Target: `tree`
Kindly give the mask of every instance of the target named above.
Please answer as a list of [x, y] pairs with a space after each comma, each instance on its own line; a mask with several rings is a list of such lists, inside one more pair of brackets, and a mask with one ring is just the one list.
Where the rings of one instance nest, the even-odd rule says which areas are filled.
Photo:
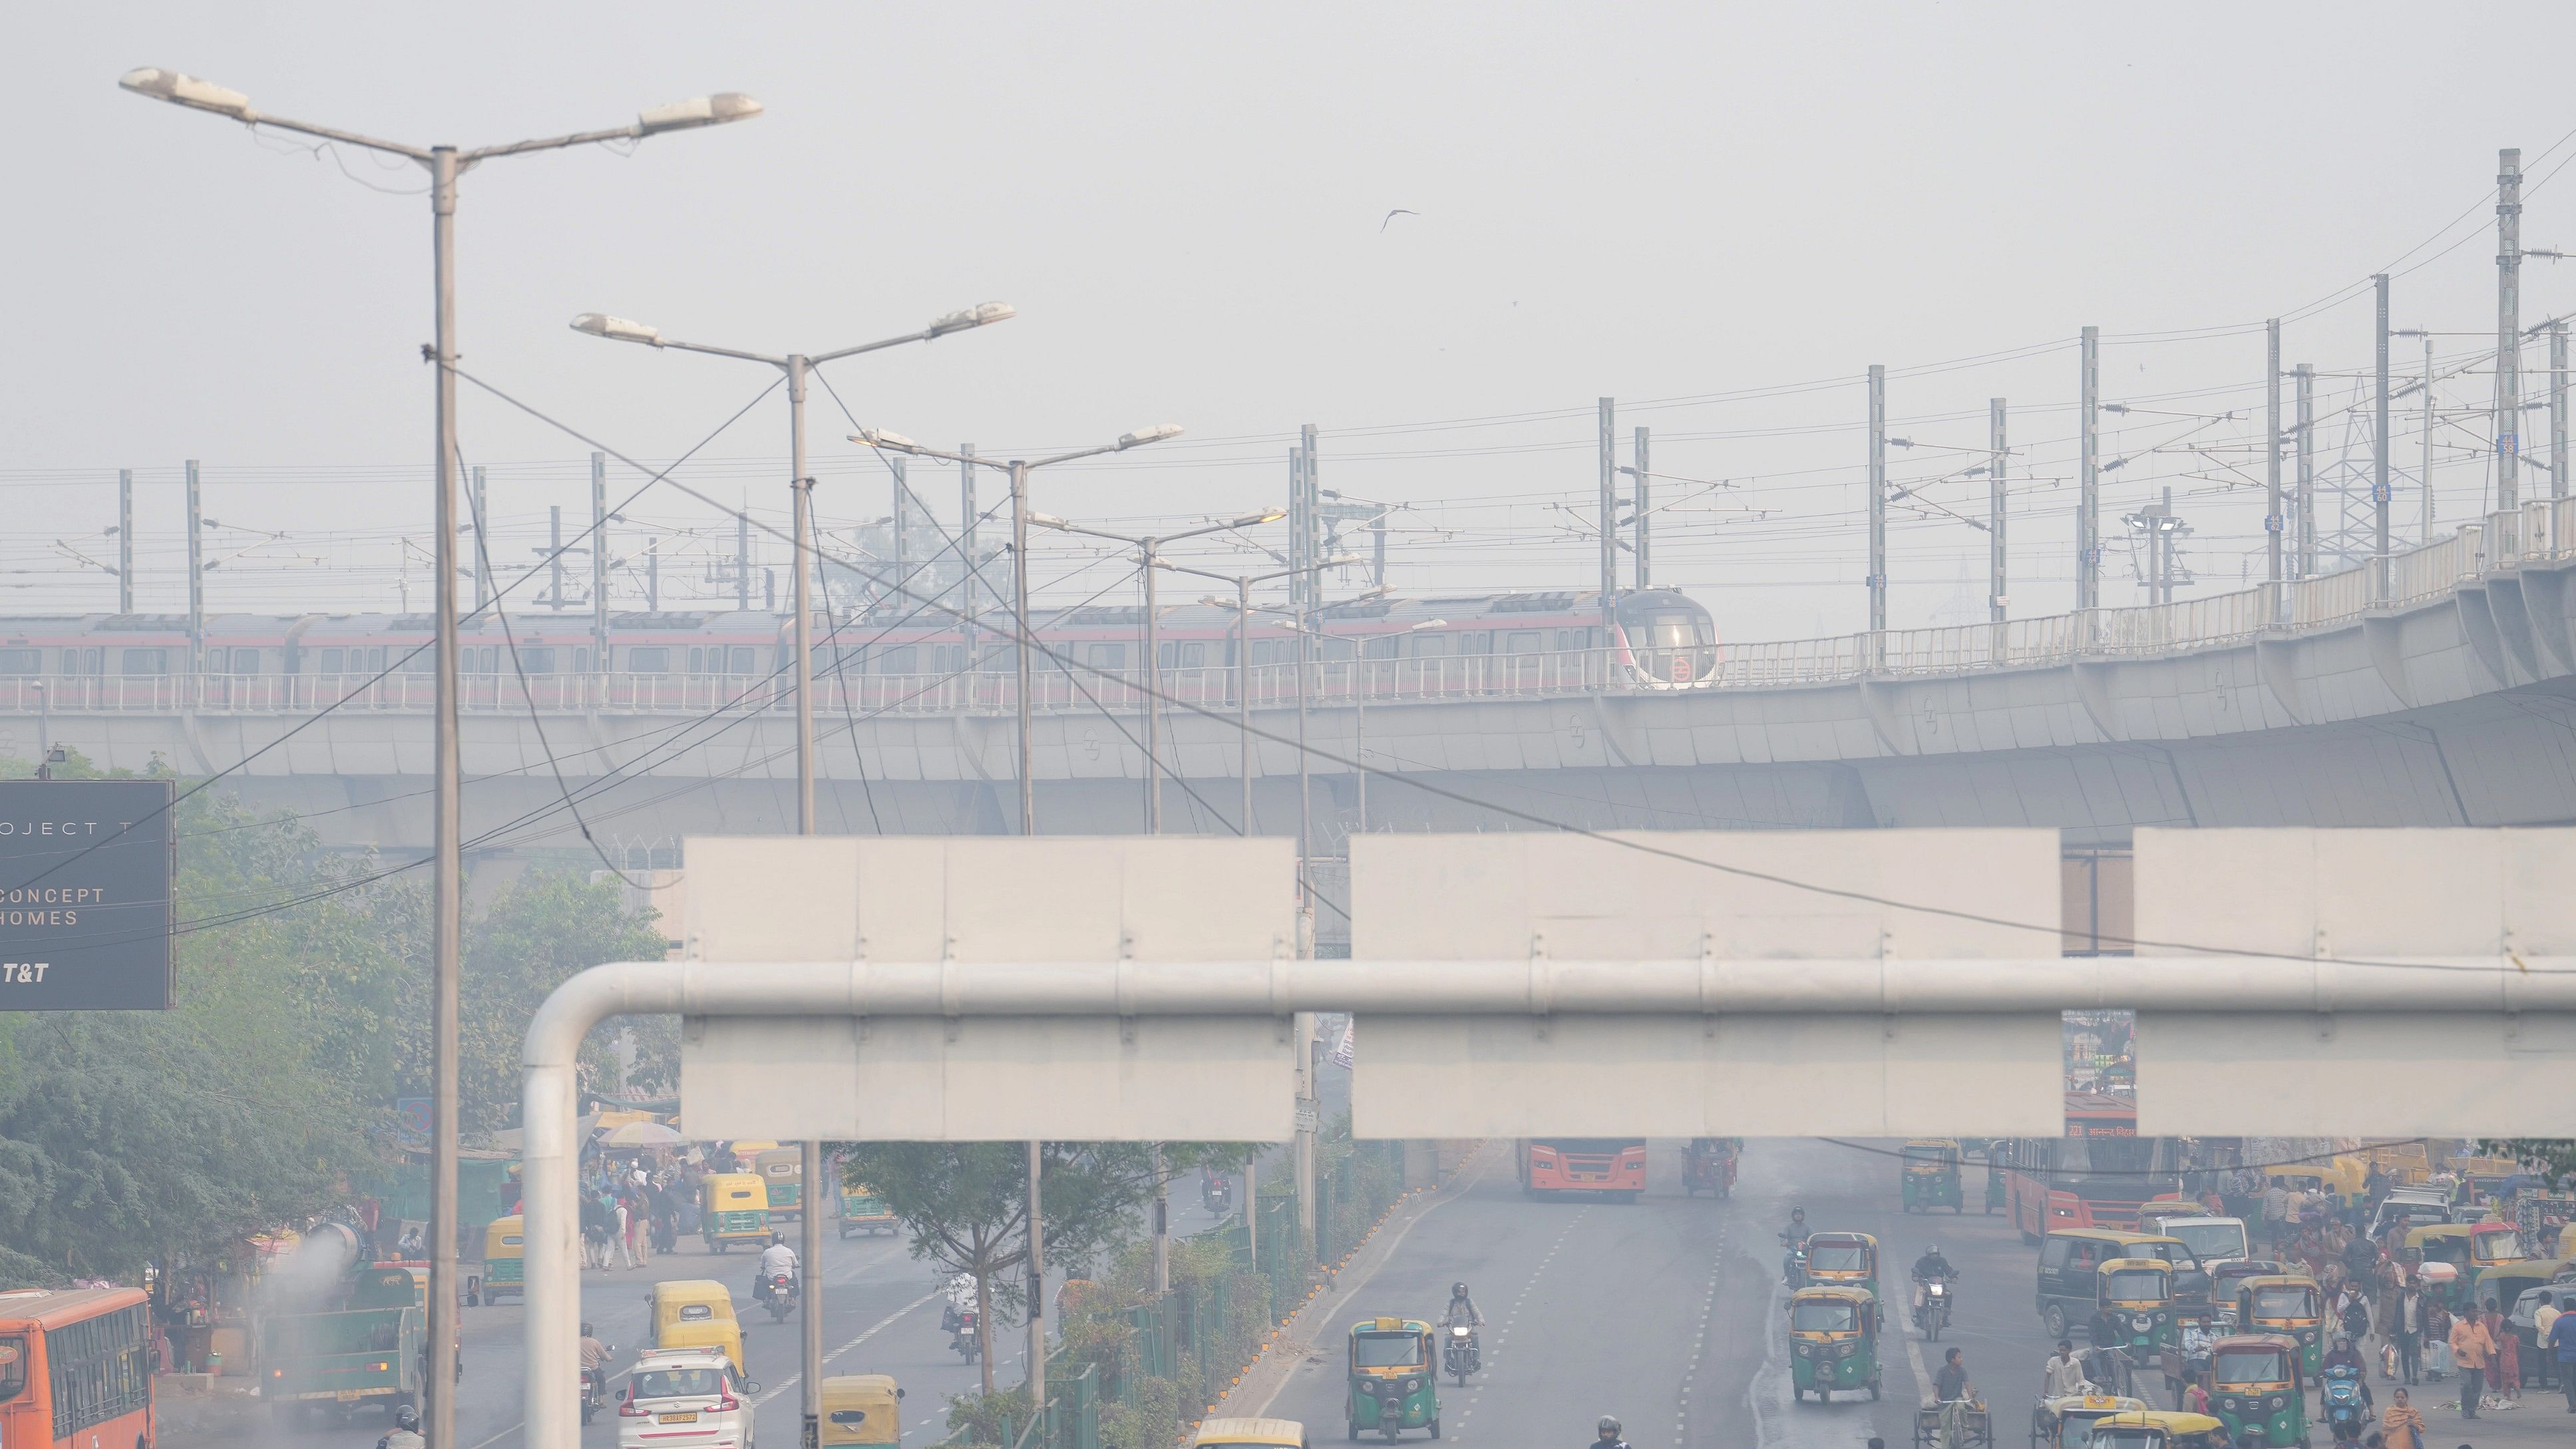
[[[970, 1276], [975, 1283], [983, 1392], [994, 1390], [991, 1327], [996, 1306], [1015, 1315], [1025, 1306], [1025, 1288], [1004, 1276], [1028, 1265], [1027, 1206], [1027, 1147], [1018, 1143], [871, 1143], [849, 1145], [842, 1170], [845, 1184], [874, 1191], [910, 1232], [912, 1256]], [[1055, 1143], [1042, 1147], [1041, 1190], [1047, 1256], [1054, 1263], [1085, 1261], [1136, 1231], [1156, 1181], [1152, 1151], [1143, 1144]]]
[[[0, 1263], [11, 1277], [136, 1276], [144, 1263], [175, 1251], [213, 1254], [252, 1233], [322, 1211], [375, 1162], [375, 1139], [390, 1115], [383, 1092], [398, 1022], [403, 888], [373, 879], [372, 862], [328, 856], [301, 826], [257, 819], [232, 799], [208, 791], [181, 801], [172, 818], [178, 850], [175, 1004], [168, 1012], [57, 1012], [0, 1021], [0, 1209], [15, 1256]], [[55, 769], [56, 777], [97, 773], [78, 759]]]
[[[466, 926], [459, 976], [459, 1116], [466, 1133], [484, 1133], [514, 1122], [520, 1095], [522, 1046], [528, 1024], [548, 994], [582, 969], [611, 961], [661, 959], [668, 945], [651, 912], [628, 913], [616, 882], [593, 883], [573, 873], [531, 874], [500, 890]], [[421, 948], [404, 982], [406, 1013], [395, 1095], [424, 1096], [431, 1090], [426, 930], [410, 937]], [[644, 1041], [647, 1063], [676, 1062], [678, 1018], [658, 1017], [632, 1023]], [[586, 1086], [611, 1078], [610, 1043], [616, 1028], [603, 1025], [585, 1041], [579, 1065]]]

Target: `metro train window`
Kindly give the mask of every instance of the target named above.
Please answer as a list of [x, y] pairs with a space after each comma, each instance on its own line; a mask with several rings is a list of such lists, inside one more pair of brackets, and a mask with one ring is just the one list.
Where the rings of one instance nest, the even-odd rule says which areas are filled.
[[554, 672], [556, 651], [549, 647], [532, 647], [518, 650], [520, 670], [527, 674], [550, 674]]
[[578, 648], [573, 651], [573, 670], [577, 673], [588, 673], [590, 669], [590, 651], [586, 648]]
[[736, 646], [730, 649], [731, 672], [740, 675], [748, 675], [754, 673], [756, 668], [754, 661], [755, 651], [751, 646]]
[[1509, 631], [1503, 635], [1503, 651], [1509, 653], [1537, 653], [1542, 651], [1542, 632], [1537, 630]]
[[911, 675], [917, 671], [918, 650], [916, 646], [906, 646], [879, 650], [876, 672], [889, 675]]
[[1451, 654], [1454, 641], [1451, 636], [1437, 633], [1425, 633], [1414, 636], [1413, 642], [1415, 658], [1441, 658]]
[[1491, 652], [1492, 635], [1491, 631], [1467, 631], [1458, 636], [1458, 652], [1463, 655], [1484, 654]]
[[236, 648], [231, 651], [231, 672], [238, 674], [255, 674], [260, 672], [260, 659], [262, 651], [252, 648]]
[[326, 648], [319, 651], [318, 672], [328, 675], [336, 675], [342, 671], [345, 654], [345, 650], [338, 648]]
[[0, 675], [33, 675], [42, 673], [42, 650], [33, 648], [9, 648], [0, 650]]
[[161, 675], [168, 673], [168, 650], [158, 648], [126, 648], [121, 651], [120, 671], [128, 676]]
[[100, 647], [78, 649], [66, 649], [62, 651], [61, 666], [62, 673], [66, 675], [99, 675], [102, 669], [103, 651]]
[[222, 673], [226, 671], [228, 652], [224, 647], [212, 647], [205, 650], [203, 669], [209, 673]]
[[1081, 656], [1084, 663], [1098, 669], [1120, 669], [1124, 668], [1125, 644], [1092, 643], [1084, 645]]
[[1200, 641], [1186, 641], [1180, 647], [1180, 668], [1195, 668], [1204, 667], [1206, 660], [1206, 645]]
[[1557, 629], [1555, 633], [1555, 649], [1559, 651], [1571, 651], [1580, 650], [1590, 647], [1589, 629]]
[[694, 675], [705, 672], [704, 665], [704, 651], [694, 647], [688, 650], [687, 663], [687, 672]]
[[626, 654], [626, 667], [630, 672], [643, 673], [662, 673], [668, 671], [670, 650], [666, 647], [630, 647]]
[[[382, 672], [386, 665], [386, 651], [382, 646], [376, 646], [365, 650], [367, 658], [364, 667], [371, 672]], [[352, 651], [353, 661], [356, 651]]]

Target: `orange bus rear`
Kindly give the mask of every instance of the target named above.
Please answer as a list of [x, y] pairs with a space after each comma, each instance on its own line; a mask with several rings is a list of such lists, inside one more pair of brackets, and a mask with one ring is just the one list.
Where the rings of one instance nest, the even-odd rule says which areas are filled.
[[1518, 1166], [1522, 1189], [1529, 1195], [1565, 1191], [1586, 1191], [1618, 1194], [1633, 1202], [1642, 1196], [1646, 1187], [1646, 1139], [1522, 1139], [1518, 1144]]
[[152, 1446], [157, 1436], [153, 1410], [147, 1296], [137, 1288], [28, 1290], [0, 1293], [0, 1445], [89, 1449], [90, 1445]]

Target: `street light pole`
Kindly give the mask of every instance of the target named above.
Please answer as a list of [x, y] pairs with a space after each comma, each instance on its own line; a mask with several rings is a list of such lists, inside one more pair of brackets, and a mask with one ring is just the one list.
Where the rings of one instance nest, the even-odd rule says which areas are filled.
[[[613, 340], [735, 358], [775, 367], [784, 373], [790, 413], [793, 682], [798, 835], [817, 834], [812, 645], [814, 550], [813, 484], [807, 449], [808, 375], [818, 363], [914, 342], [928, 342], [950, 333], [1006, 320], [1016, 313], [1008, 303], [990, 302], [943, 316], [915, 332], [818, 355], [799, 353], [772, 356], [666, 338], [657, 327], [599, 313], [582, 313], [570, 323], [574, 330]], [[803, 1262], [801, 1400], [808, 1442], [814, 1439], [819, 1421], [824, 1309], [817, 1268], [822, 1250], [821, 1219], [809, 1201], [823, 1193], [823, 1153], [819, 1140], [800, 1143], [800, 1172], [810, 1205], [800, 1218], [800, 1253]], [[747, 581], [748, 554], [736, 561]]]
[[[1342, 555], [1304, 565], [1255, 575], [1232, 575], [1157, 561], [1155, 568], [1235, 584], [1237, 621], [1235, 659], [1237, 717], [1240, 746], [1240, 768], [1242, 779], [1240, 833], [1248, 839], [1252, 833], [1252, 790], [1253, 736], [1250, 726], [1249, 620], [1253, 611], [1249, 596], [1253, 585], [1360, 563], [1357, 555]], [[1272, 510], [1252, 517], [1252, 521], [1273, 521], [1286, 515], [1285, 510]], [[1240, 526], [1244, 520], [1226, 526]]]
[[1284, 508], [1272, 508], [1220, 522], [1159, 536], [1129, 536], [1083, 526], [1044, 513], [1029, 515], [1029, 521], [1050, 529], [1123, 543], [1136, 548], [1143, 577], [1144, 615], [1142, 633], [1146, 685], [1141, 707], [1145, 722], [1145, 767], [1144, 834], [1160, 834], [1159, 777], [1159, 638], [1155, 570], [1163, 569], [1220, 578], [1229, 576], [1175, 567], [1161, 559], [1157, 550], [1163, 544], [1275, 522], [1288, 515]]
[[[458, 176], [484, 160], [713, 125], [757, 116], [763, 108], [745, 95], [725, 93], [646, 110], [629, 126], [465, 150], [450, 146], [416, 147], [257, 112], [241, 92], [166, 69], [147, 67], [127, 72], [118, 84], [139, 95], [223, 116], [249, 126], [268, 126], [413, 160], [428, 171], [433, 224], [433, 338], [425, 359], [434, 362], [435, 662], [433, 852], [430, 1261], [426, 1324], [433, 1362], [443, 1365], [458, 1339], [457, 1184], [458, 969], [461, 926], [461, 797], [457, 688], [458, 652], [454, 554], [456, 535], [456, 319], [455, 218]], [[424, 1376], [425, 1435], [433, 1449], [454, 1449], [454, 1380], [442, 1371]], [[528, 1424], [539, 1443], [574, 1407], [568, 1399], [528, 1405]], [[554, 1330], [571, 1337], [578, 1319], [558, 1324], [529, 1323], [530, 1333]]]
[[1015, 661], [1018, 772], [1020, 791], [1020, 834], [1034, 835], [1034, 791], [1032, 761], [1031, 653], [1036, 643], [1030, 623], [1029, 576], [1027, 565], [1028, 527], [1033, 518], [1028, 508], [1028, 473], [1038, 468], [1157, 443], [1182, 434], [1180, 425], [1160, 424], [1129, 431], [1112, 442], [1031, 461], [1014, 459], [1003, 465], [965, 453], [927, 448], [902, 435], [881, 429], [862, 429], [848, 439], [873, 448], [955, 462], [969, 468], [977, 466], [1006, 468], [1010, 476], [1013, 520], [1013, 614], [1016, 632]]

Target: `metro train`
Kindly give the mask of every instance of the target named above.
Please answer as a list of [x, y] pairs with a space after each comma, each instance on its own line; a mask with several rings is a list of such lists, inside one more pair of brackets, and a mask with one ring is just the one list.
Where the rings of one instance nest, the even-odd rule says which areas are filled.
[[[1598, 592], [1527, 592], [1403, 599], [1378, 594], [1322, 606], [1315, 615], [1320, 659], [1432, 661], [1579, 655], [1608, 646], [1611, 665], [1634, 686], [1670, 691], [1708, 684], [1719, 669], [1718, 642], [1710, 613], [1675, 590], [1653, 589], [1614, 594], [1606, 641]], [[172, 677], [363, 679], [384, 672], [430, 675], [431, 615], [382, 613], [279, 615], [224, 613], [205, 616], [202, 665], [193, 672], [186, 615], [156, 614], [0, 617], [0, 680]], [[510, 615], [520, 672], [532, 675], [608, 675], [761, 678], [787, 661], [793, 615], [763, 611], [612, 612], [605, 661], [593, 661], [597, 645], [588, 613], [540, 611]], [[816, 672], [924, 677], [1014, 669], [1008, 636], [901, 603], [817, 621]], [[1033, 623], [1048, 652], [1093, 670], [1121, 672], [1141, 665], [1139, 606], [1092, 606], [1038, 611]], [[1160, 663], [1165, 670], [1225, 670], [1235, 665], [1236, 623], [1233, 608], [1210, 601], [1164, 608], [1158, 630]], [[460, 631], [460, 668], [469, 677], [508, 674], [509, 649], [499, 622], [485, 615]], [[1296, 637], [1283, 615], [1257, 612], [1249, 632], [1250, 665], [1293, 663]], [[1040, 668], [1066, 667], [1041, 653]]]

